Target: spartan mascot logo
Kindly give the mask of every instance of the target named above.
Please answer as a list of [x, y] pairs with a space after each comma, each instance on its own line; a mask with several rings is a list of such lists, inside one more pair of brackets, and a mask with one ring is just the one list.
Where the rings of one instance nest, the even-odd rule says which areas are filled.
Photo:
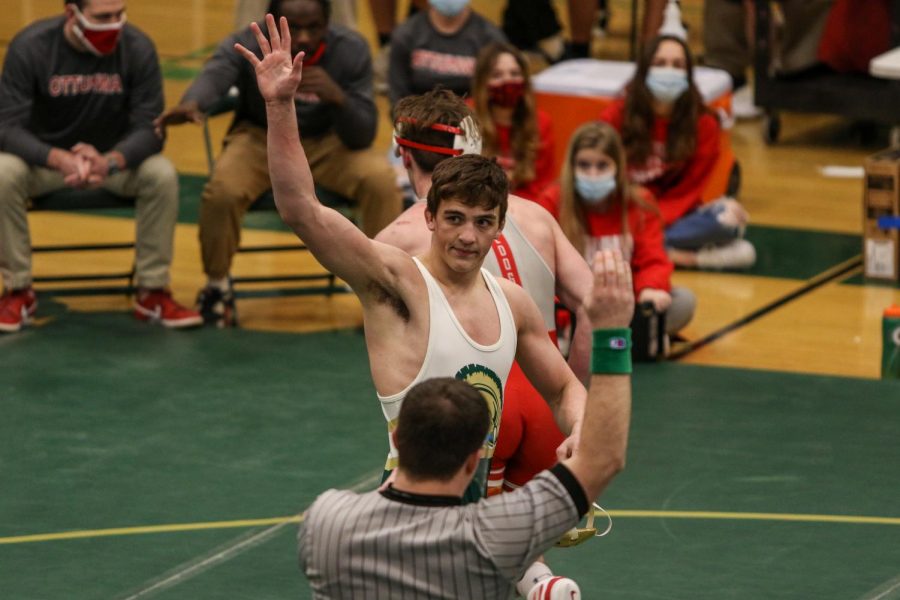
[[496, 446], [503, 401], [503, 387], [500, 378], [490, 369], [484, 366], [476, 364], [469, 364], [461, 369], [456, 373], [455, 378], [466, 382], [473, 386], [481, 393], [488, 405], [491, 421], [486, 443], [492, 455], [495, 446]]

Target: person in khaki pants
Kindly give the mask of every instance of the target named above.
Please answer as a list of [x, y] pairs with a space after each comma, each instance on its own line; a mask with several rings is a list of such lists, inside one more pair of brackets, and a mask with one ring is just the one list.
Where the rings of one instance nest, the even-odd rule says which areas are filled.
[[150, 38], [125, 21], [125, 0], [72, 0], [65, 5], [65, 14], [33, 23], [17, 34], [8, 47], [0, 80], [0, 268], [4, 291], [0, 301], [0, 332], [16, 332], [33, 317], [38, 305], [32, 285], [31, 245], [26, 211], [29, 199], [64, 188], [101, 188], [136, 199], [136, 278], [139, 289], [135, 304], [135, 317], [176, 328], [201, 325], [200, 314], [176, 303], [167, 289], [178, 206], [178, 181], [174, 167], [160, 153], [163, 141], [154, 134], [152, 120], [163, 105], [162, 84], [156, 51]]
[[[274, 14], [286, 17], [291, 29], [293, 54], [305, 51], [304, 80], [295, 97], [295, 107], [303, 136], [302, 141], [317, 185], [351, 199], [361, 228], [370, 238], [391, 222], [402, 210], [402, 197], [386, 155], [371, 148], [376, 133], [377, 111], [373, 98], [371, 59], [367, 42], [356, 32], [339, 25], [329, 25], [331, 3], [327, 0], [273, 0], [270, 7]], [[234, 85], [239, 90], [238, 105], [221, 154], [202, 195], [199, 229], [203, 263], [208, 282], [198, 295], [197, 306], [207, 323], [222, 326], [237, 324], [229, 278], [232, 259], [239, 246], [242, 215], [259, 196], [271, 187], [266, 150], [266, 106], [259, 92], [253, 70], [233, 48], [238, 42], [260, 55], [260, 48], [249, 26], [224, 40], [180, 101], [156, 120], [157, 128], [203, 119], [204, 113]]]

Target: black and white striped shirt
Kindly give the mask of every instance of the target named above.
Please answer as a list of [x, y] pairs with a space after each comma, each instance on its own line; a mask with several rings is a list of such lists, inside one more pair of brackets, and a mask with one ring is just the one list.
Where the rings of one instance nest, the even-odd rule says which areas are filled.
[[383, 492], [355, 493], [347, 491], [330, 490], [322, 494], [308, 510], [298, 536], [300, 568], [305, 572], [316, 598], [381, 598], [500, 599], [512, 596], [515, 583], [531, 563], [551, 546], [588, 511], [588, 503], [583, 490], [570, 471], [561, 464], [543, 472], [519, 490], [463, 506], [459, 498], [410, 494], [390, 488]]

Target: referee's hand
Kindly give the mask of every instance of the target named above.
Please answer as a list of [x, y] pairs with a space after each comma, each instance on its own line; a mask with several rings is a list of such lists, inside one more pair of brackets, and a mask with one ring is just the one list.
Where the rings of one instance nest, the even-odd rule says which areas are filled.
[[632, 319], [635, 305], [631, 268], [619, 249], [597, 251], [593, 261], [593, 284], [591, 292], [585, 299], [584, 307], [591, 320], [592, 328], [596, 329], [629, 327]]

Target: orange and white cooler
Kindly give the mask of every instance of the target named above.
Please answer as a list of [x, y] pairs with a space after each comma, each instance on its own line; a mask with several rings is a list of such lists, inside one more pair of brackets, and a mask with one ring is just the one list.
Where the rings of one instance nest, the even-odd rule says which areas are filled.
[[[576, 59], [559, 63], [537, 74], [533, 80], [537, 106], [548, 113], [553, 120], [556, 153], [555, 164], [557, 172], [563, 163], [569, 139], [576, 129], [583, 123], [597, 119], [605, 106], [624, 94], [625, 85], [632, 79], [635, 69], [634, 62], [606, 61], [591, 59]], [[710, 201], [724, 195], [735, 160], [730, 141], [730, 130], [733, 123], [731, 107], [731, 78], [725, 71], [706, 67], [694, 67], [694, 80], [705, 102], [719, 114], [722, 130], [721, 152], [704, 194], [704, 201]]]

